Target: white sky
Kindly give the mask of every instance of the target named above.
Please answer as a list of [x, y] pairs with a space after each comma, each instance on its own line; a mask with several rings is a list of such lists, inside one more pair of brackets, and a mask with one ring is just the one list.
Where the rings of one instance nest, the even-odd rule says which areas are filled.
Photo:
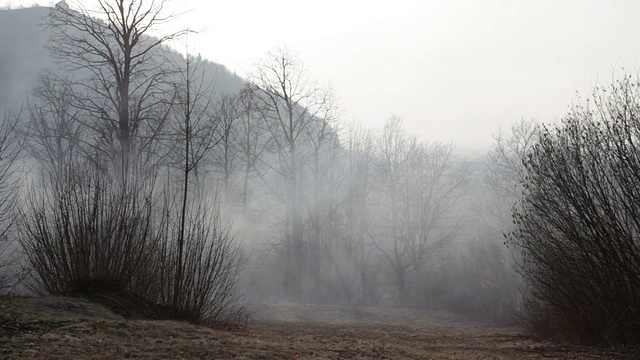
[[[174, 5], [181, 11], [190, 10], [174, 23], [175, 28], [186, 27], [202, 31], [189, 39], [196, 52], [244, 76], [267, 51], [279, 45], [286, 45], [296, 50], [312, 76], [322, 84], [331, 85], [338, 95], [344, 119], [378, 127], [393, 113], [403, 117], [408, 130], [427, 140], [453, 141], [459, 148], [470, 149], [488, 145], [500, 124], [507, 125], [524, 117], [550, 122], [562, 117], [576, 97], [576, 91], [587, 97], [596, 82], [607, 83], [624, 68], [635, 73], [640, 66], [640, 1], [554, 0], [442, 0], [438, 1], [400, 0], [388, 1], [366, 0], [239, 0], [229, 1], [175, 0]], [[0, 4], [31, 5], [36, 1], [0, 0]]]

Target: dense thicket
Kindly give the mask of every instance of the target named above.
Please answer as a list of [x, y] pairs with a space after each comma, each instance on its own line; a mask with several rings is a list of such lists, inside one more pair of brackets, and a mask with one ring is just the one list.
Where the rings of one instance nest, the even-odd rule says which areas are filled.
[[628, 344], [640, 342], [640, 90], [637, 79], [627, 76], [608, 87], [596, 89], [593, 99], [574, 108], [557, 127], [543, 128], [538, 140], [524, 165], [526, 172], [523, 197], [514, 211], [515, 229], [508, 240], [523, 252], [521, 270], [527, 282], [530, 317], [534, 329], [547, 333], [554, 332], [583, 343]]

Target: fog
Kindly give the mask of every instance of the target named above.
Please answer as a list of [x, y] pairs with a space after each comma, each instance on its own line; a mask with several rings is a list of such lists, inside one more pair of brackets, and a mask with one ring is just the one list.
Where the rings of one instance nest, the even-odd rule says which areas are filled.
[[[48, 49], [41, 63], [24, 65], [13, 51], [0, 58], [5, 67], [25, 70], [4, 72], [15, 90], [0, 102], [6, 125], [16, 122], [21, 141], [11, 145], [22, 149], [19, 171], [8, 165], [10, 191], [23, 196], [22, 214], [35, 214], [17, 222], [17, 238], [35, 271], [31, 285], [49, 293], [62, 294], [77, 285], [74, 276], [107, 277], [109, 265], [66, 275], [68, 266], [59, 266], [60, 279], [39, 274], [61, 261], [51, 243], [47, 230], [49, 225], [68, 220], [55, 211], [74, 187], [94, 189], [96, 202], [91, 204], [91, 191], [79, 191], [67, 218], [82, 218], [85, 205], [119, 207], [116, 194], [133, 199], [111, 221], [148, 216], [140, 239], [128, 235], [125, 248], [162, 249], [129, 257], [144, 259], [142, 269], [132, 268], [127, 290], [164, 305], [184, 306], [200, 316], [216, 313], [213, 309], [189, 309], [189, 298], [216, 299], [220, 285], [233, 302], [324, 304], [358, 307], [401, 307], [444, 310], [495, 323], [514, 323], [523, 310], [523, 280], [515, 268], [522, 255], [503, 241], [514, 229], [512, 210], [526, 191], [526, 164], [540, 133], [539, 124], [557, 124], [582, 97], [589, 97], [595, 86], [637, 68], [640, 46], [635, 38], [640, 26], [632, 17], [640, 11], [640, 4], [626, 0], [615, 7], [596, 1], [537, 2], [467, 1], [327, 2], [301, 5], [293, 1], [239, 1], [223, 3], [187, 0], [165, 3], [169, 20], [151, 18], [140, 41], [131, 45], [133, 57], [103, 50], [123, 48], [113, 25], [96, 20], [97, 35], [84, 22], [86, 13], [107, 20], [89, 0], [83, 13], [74, 5], [45, 20], [49, 25], [23, 40]], [[223, 254], [223, 281], [206, 264], [213, 264], [218, 250]], [[83, 246], [70, 246], [68, 259], [82, 258]], [[205, 282], [212, 292], [201, 295], [194, 289]], [[31, 6], [32, 2], [10, 1], [0, 6]], [[157, 289], [142, 280], [160, 276]], [[99, 265], [101, 249], [90, 254]], [[40, 8], [33, 12], [45, 16], [51, 10]], [[17, 183], [11, 176], [24, 175]]]
[[[313, 78], [334, 88], [339, 96], [343, 117], [381, 128], [388, 116], [396, 114], [404, 118], [408, 130], [424, 139], [456, 143], [458, 148], [471, 150], [486, 149], [500, 124], [509, 125], [523, 117], [539, 119], [544, 122], [555, 121], [567, 112], [567, 106], [575, 100], [576, 91], [587, 95], [596, 82], [609, 80], [614, 72], [624, 67], [632, 71], [637, 68], [640, 48], [634, 36], [640, 29], [633, 16], [640, 10], [636, 1], [618, 1], [615, 6], [599, 1], [542, 1], [512, 2], [496, 0], [484, 1], [356, 1], [299, 2], [284, 0], [266, 2], [249, 0], [219, 2], [184, 0], [171, 3], [170, 8], [183, 15], [167, 26], [171, 31], [187, 27], [201, 32], [191, 37], [193, 51], [227, 67], [241, 76], [247, 75], [261, 56], [276, 46], [287, 45], [296, 50]], [[0, 1], [0, 5], [31, 6], [33, 1]], [[182, 50], [184, 45], [177, 43], [173, 46]], [[88, 7], [93, 1], [82, 1]]]

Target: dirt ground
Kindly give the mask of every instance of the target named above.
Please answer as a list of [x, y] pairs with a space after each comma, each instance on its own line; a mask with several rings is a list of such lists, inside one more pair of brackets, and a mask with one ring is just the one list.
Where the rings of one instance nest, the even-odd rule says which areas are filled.
[[448, 313], [427, 311], [367, 308], [355, 310], [333, 306], [267, 305], [255, 307], [254, 320], [247, 330], [233, 332], [219, 331], [175, 321], [155, 321], [127, 320], [100, 306], [81, 299], [58, 298], [15, 299], [0, 306], [0, 345], [0, 358], [9, 359], [542, 359], [634, 359], [638, 357], [610, 351], [570, 347], [529, 339], [517, 328], [499, 328], [476, 323], [470, 323]]

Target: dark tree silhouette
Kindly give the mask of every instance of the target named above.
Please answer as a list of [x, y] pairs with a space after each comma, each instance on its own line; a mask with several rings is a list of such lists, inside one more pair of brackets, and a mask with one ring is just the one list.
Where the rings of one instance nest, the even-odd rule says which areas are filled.
[[74, 105], [86, 114], [78, 119], [91, 131], [95, 141], [93, 145], [100, 155], [117, 162], [122, 173], [127, 172], [134, 158], [131, 154], [153, 153], [151, 149], [168, 115], [170, 99], [166, 96], [170, 71], [159, 51], [163, 44], [181, 34], [181, 32], [153, 38], [150, 32], [171, 20], [174, 16], [165, 11], [166, 1], [99, 0], [96, 9], [89, 9], [75, 2], [69, 7], [57, 5], [46, 19], [46, 24], [53, 29], [48, 47], [60, 68], [75, 76], [68, 81], [74, 90]]
[[20, 114], [13, 116], [7, 111], [3, 117], [0, 126], [0, 295], [15, 285], [19, 274], [16, 267], [15, 240], [16, 201], [18, 197], [21, 178], [20, 163], [21, 150], [24, 143], [19, 135], [18, 128], [20, 124]]

